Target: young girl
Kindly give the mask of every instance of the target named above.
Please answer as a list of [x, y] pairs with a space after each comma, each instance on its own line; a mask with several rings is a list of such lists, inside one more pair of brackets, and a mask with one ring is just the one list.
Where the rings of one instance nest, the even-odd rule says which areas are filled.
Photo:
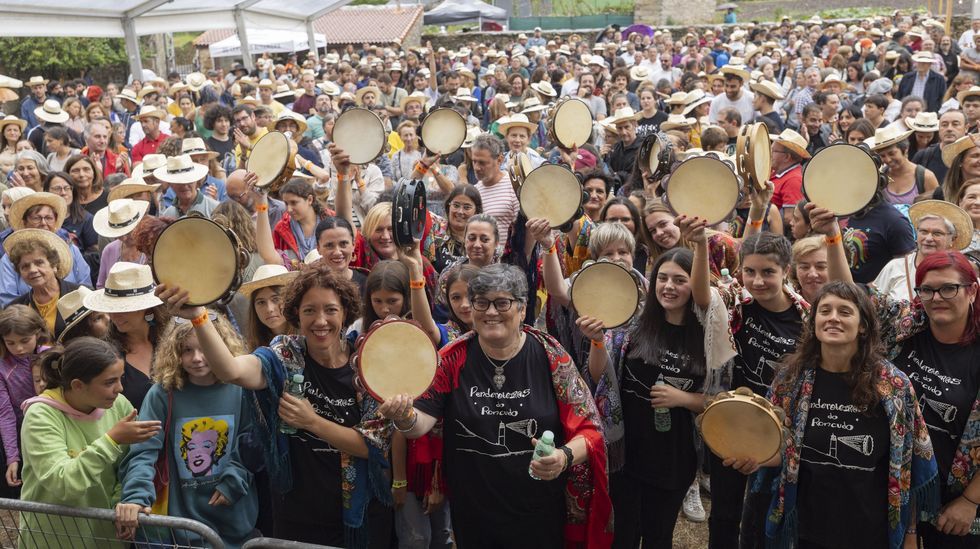
[[[6, 460], [6, 483], [11, 489], [21, 485], [18, 475], [20, 456], [19, 434], [23, 416], [21, 405], [24, 401], [36, 395], [33, 382], [30, 364], [41, 345], [50, 341], [50, 336], [44, 321], [36, 311], [26, 305], [10, 305], [0, 313], [0, 336], [2, 340], [0, 347], [0, 435]], [[4, 488], [0, 493], [9, 494], [4, 497], [16, 496], [16, 491]]]
[[[118, 497], [117, 469], [130, 444], [142, 442], [156, 435], [161, 427], [159, 421], [136, 421], [136, 409], [124, 398], [120, 398], [124, 363], [119, 353], [110, 343], [84, 336], [47, 352], [41, 357], [41, 370], [47, 388], [41, 395], [25, 401], [22, 446], [24, 460], [22, 500], [77, 507], [112, 508]], [[76, 518], [68, 523], [29, 513], [21, 513], [19, 545], [26, 547], [56, 547], [63, 539], [91, 540], [77, 545], [94, 549], [110, 546], [104, 540], [116, 538], [117, 530], [111, 523]], [[120, 533], [125, 537], [134, 533], [130, 530]]]
[[281, 265], [263, 265], [258, 268], [250, 281], [242, 285], [239, 290], [242, 295], [249, 299], [249, 318], [247, 340], [247, 347], [253, 350], [258, 347], [268, 345], [275, 336], [289, 333], [290, 327], [283, 314], [281, 293], [289, 282], [298, 275], [298, 271], [289, 271]]
[[[258, 503], [252, 480], [252, 474], [242, 463], [240, 442], [249, 430], [243, 410], [242, 390], [239, 386], [220, 383], [210, 369], [190, 322], [181, 319], [168, 326], [156, 351], [153, 375], [155, 383], [146, 396], [141, 412], [141, 419], [163, 422], [164, 429], [151, 439], [133, 446], [122, 465], [122, 497], [115, 509], [120, 526], [135, 528], [139, 512], [150, 512], [150, 505], [161, 506], [160, 498], [167, 498], [164, 503], [167, 515], [195, 519], [218, 531], [227, 547], [238, 547], [251, 535], [257, 516]], [[244, 352], [244, 345], [228, 321], [219, 314], [211, 313], [219, 335], [233, 353]], [[165, 461], [169, 478], [168, 487], [158, 492], [154, 487], [155, 466], [161, 451], [166, 452]], [[198, 544], [200, 540], [182, 532], [180, 544]]]

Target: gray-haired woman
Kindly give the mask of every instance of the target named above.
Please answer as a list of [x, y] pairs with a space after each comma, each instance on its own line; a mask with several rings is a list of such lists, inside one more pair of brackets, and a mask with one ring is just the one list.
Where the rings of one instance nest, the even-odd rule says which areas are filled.
[[[607, 489], [605, 448], [598, 426], [598, 415], [589, 391], [566, 351], [551, 337], [522, 323], [528, 298], [527, 276], [513, 265], [495, 264], [485, 267], [469, 281], [469, 296], [473, 311], [473, 330], [440, 350], [441, 362], [431, 389], [415, 402], [404, 394], [389, 400], [378, 410], [409, 438], [418, 438], [432, 429], [439, 417], [444, 420], [443, 458], [447, 487], [453, 495], [453, 529], [457, 544], [463, 547], [562, 547], [565, 541], [605, 547], [611, 543], [611, 532], [607, 530], [611, 507]], [[530, 463], [535, 444], [544, 431], [554, 432], [556, 451], [550, 456]]]
[[30, 188], [37, 192], [43, 191], [43, 181], [47, 176], [49, 169], [48, 164], [44, 156], [33, 150], [24, 150], [16, 154], [15, 171], [11, 178], [11, 182], [13, 186], [22, 186]]

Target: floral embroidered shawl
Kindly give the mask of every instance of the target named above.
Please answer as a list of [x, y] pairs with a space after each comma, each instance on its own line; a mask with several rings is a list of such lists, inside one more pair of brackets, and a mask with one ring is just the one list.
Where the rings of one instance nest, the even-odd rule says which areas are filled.
[[[892, 549], [902, 548], [906, 530], [915, 519], [911, 515], [913, 507], [924, 513], [934, 513], [939, 507], [938, 471], [926, 425], [910, 382], [906, 375], [889, 362], [883, 361], [879, 369], [877, 387], [881, 403], [889, 422], [890, 439], [888, 495], [889, 544]], [[793, 547], [796, 542], [798, 519], [797, 515], [798, 477], [800, 466], [800, 454], [816, 372], [806, 368], [794, 382], [790, 383], [786, 368], [778, 371], [770, 393], [771, 402], [785, 411], [791, 430], [783, 455], [783, 463], [777, 490], [772, 502], [766, 527], [768, 537], [775, 538], [775, 547]]]
[[[549, 361], [553, 386], [559, 409], [559, 417], [563, 427], [565, 441], [581, 436], [585, 439], [588, 450], [588, 462], [571, 467], [565, 491], [566, 507], [565, 547], [609, 547], [612, 542], [612, 505], [609, 497], [606, 452], [602, 437], [599, 415], [585, 383], [567, 352], [548, 334], [524, 324], [523, 331], [543, 346]], [[468, 332], [440, 350], [441, 361], [440, 369], [445, 370], [445, 375], [437, 375], [432, 390], [445, 393], [454, 390], [458, 383], [460, 370], [466, 363], [468, 342], [477, 334]]]

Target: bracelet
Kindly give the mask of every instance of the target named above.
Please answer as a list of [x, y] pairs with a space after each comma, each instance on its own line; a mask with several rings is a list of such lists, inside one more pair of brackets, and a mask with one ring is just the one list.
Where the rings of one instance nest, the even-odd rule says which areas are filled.
[[419, 417], [417, 413], [413, 408], [412, 413], [412, 418], [411, 425], [407, 428], [403, 429], [399, 427], [397, 423], [393, 421], [394, 427], [395, 425], [396, 430], [402, 433], [407, 433], [411, 431], [415, 426]]
[[603, 349], [604, 347], [604, 341], [602, 340], [591, 340], [591, 346], [594, 348], [599, 349]]
[[841, 242], [842, 240], [842, 234], [838, 233], [833, 236], [829, 236], [825, 237], [826, 245], [831, 246]]
[[197, 327], [201, 326], [206, 323], [209, 319], [209, 313], [205, 310], [202, 314], [190, 320], [193, 327]]
[[308, 172], [310, 172], [313, 165], [312, 161], [307, 161], [306, 164], [303, 165], [303, 168]]
[[559, 448], [566, 456], [566, 461], [563, 468], [562, 473], [566, 472], [573, 464], [573, 454], [571, 450], [567, 445], [564, 445]]
[[966, 496], [965, 492], [960, 495], [960, 497], [964, 499], [970, 503], [975, 506], [980, 506], [980, 503], [975, 502], [968, 497]]
[[407, 488], [408, 482], [407, 484], [407, 480], [393, 480], [391, 485], [392, 489], [398, 489]]
[[255, 206], [256, 213], [257, 212], [267, 212], [269, 208], [267, 204], [259, 204]]
[[420, 173], [424, 174], [428, 172], [429, 170], [429, 166], [427, 166], [420, 160], [419, 160], [414, 167], [414, 170], [419, 172]]
[[426, 286], [426, 281], [423, 279], [419, 280], [414, 280], [410, 281], [410, 289], [424, 289]]
[[546, 252], [547, 255], [553, 255], [557, 252], [556, 246], [556, 242], [553, 242]]
[[764, 220], [757, 220], [759, 221], [750, 220], [748, 225], [752, 228], [761, 228], [764, 222]]
[[347, 173], [345, 172], [340, 172], [338, 171], [337, 177], [338, 183], [343, 182], [347, 180]]

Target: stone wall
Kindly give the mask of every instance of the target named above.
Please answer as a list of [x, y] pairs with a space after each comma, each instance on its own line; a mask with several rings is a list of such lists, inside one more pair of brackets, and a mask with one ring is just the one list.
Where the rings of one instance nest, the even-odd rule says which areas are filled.
[[655, 26], [672, 25], [701, 24], [712, 23], [716, 16], [715, 7], [717, 3], [713, 0], [636, 0], [634, 12], [635, 22]]

